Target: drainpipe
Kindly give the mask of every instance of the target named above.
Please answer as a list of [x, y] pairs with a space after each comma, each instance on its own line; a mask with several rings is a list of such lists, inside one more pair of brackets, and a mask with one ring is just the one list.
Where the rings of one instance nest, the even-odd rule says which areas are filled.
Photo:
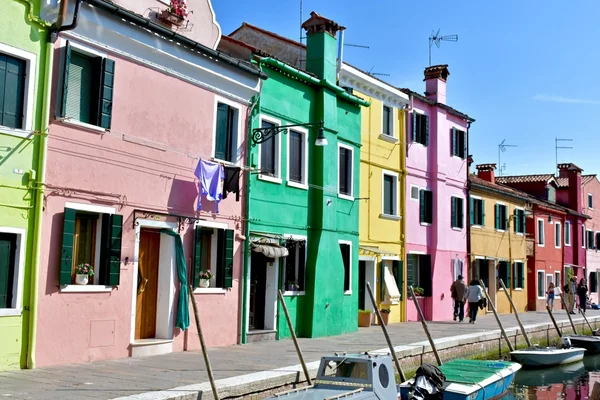
[[55, 43], [58, 37], [61, 32], [73, 30], [77, 27], [78, 23], [78, 14], [80, 9], [81, 1], [83, 0], [76, 0], [74, 13], [73, 18], [71, 24], [67, 25], [62, 25], [62, 23], [66, 17], [68, 2], [67, 0], [63, 0], [61, 3], [61, 7], [59, 16], [57, 21], [50, 27], [49, 32], [49, 40], [51, 43]]
[[466, 215], [465, 220], [467, 228], [466, 249], [467, 252], [466, 257], [467, 266], [466, 270], [467, 274], [467, 282], [472, 279], [471, 256], [471, 234], [470, 211], [470, 198], [471, 184], [469, 178], [470, 173], [469, 152], [470, 135], [469, 133], [471, 122], [467, 120], [467, 149], [466, 153], [467, 161], [466, 175], [467, 173], [466, 190]]
[[[400, 256], [403, 263], [401, 268], [406, 269], [406, 189], [406, 177], [407, 173], [406, 168], [406, 148], [405, 141], [409, 131], [405, 130], [404, 138], [400, 138], [400, 177], [401, 181], [400, 188], [400, 200], [401, 207], [400, 214], [401, 218], [400, 223]], [[406, 321], [406, 307], [407, 297], [405, 294], [402, 298], [403, 303], [400, 312], [400, 321], [402, 322]], [[407, 119], [408, 121], [408, 105], [405, 105], [403, 112], [403, 121], [405, 126], [408, 126]], [[404, 278], [403, 286], [401, 289], [403, 294], [406, 293], [404, 289], [406, 278]], [[406, 277], [406, 275], [403, 270], [403, 276]]]

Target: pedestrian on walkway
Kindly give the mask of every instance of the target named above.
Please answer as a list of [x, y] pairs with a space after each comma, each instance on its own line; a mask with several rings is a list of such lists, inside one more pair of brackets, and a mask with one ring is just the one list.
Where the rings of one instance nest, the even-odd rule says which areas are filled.
[[578, 287], [577, 288], [577, 294], [579, 298], [579, 308], [580, 306], [579, 312], [583, 314], [585, 314], [586, 310], [587, 296], [588, 289], [585, 278], [582, 278], [579, 283]]
[[450, 289], [452, 298], [454, 301], [454, 311], [453, 320], [455, 321], [459, 318], [459, 322], [463, 322], [464, 316], [464, 304], [466, 299], [467, 289], [466, 284], [462, 275], [458, 275], [457, 280], [453, 282]]
[[577, 294], [576, 281], [576, 277], [572, 276], [564, 287], [564, 292], [567, 296], [567, 312], [572, 313], [570, 314], [575, 314], [574, 310], [575, 306], [575, 297]]
[[550, 282], [548, 288], [546, 292], [547, 296], [546, 303], [547, 301], [547, 306], [549, 307], [550, 311], [553, 311], [553, 307], [555, 295], [555, 287], [553, 282]]
[[467, 290], [467, 298], [469, 305], [469, 319], [470, 317], [469, 323], [475, 324], [477, 316], [478, 310], [479, 302], [483, 297], [483, 291], [477, 280], [473, 279], [470, 283], [470, 285]]

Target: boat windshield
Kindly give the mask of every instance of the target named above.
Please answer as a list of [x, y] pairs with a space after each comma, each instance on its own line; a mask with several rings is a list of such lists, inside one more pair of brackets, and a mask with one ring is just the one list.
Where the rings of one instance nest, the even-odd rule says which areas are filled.
[[369, 383], [369, 365], [367, 361], [359, 361], [343, 359], [341, 360], [329, 360], [323, 365], [320, 377], [331, 381], [338, 381], [352, 383], [358, 383], [362, 384]]

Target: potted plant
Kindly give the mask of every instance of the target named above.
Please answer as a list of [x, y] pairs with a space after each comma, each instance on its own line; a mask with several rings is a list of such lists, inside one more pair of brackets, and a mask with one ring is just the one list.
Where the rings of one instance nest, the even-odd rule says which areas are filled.
[[89, 281], [89, 277], [94, 276], [94, 267], [87, 263], [80, 263], [75, 268], [75, 283], [79, 285], [87, 285]]
[[414, 287], [413, 289], [415, 296], [423, 296], [424, 294], [424, 289], [420, 287]]
[[199, 286], [202, 288], [206, 288], [210, 287], [210, 279], [214, 276], [209, 270], [205, 270], [200, 272], [199, 277]]
[[358, 326], [361, 327], [370, 327], [371, 323], [371, 311], [369, 310], [363, 310], [359, 309], [358, 312]]
[[286, 290], [289, 291], [297, 291], [299, 290], [299, 286], [296, 281], [288, 281], [286, 284]]
[[170, 4], [166, 10], [163, 10], [159, 16], [159, 18], [167, 22], [177, 25], [181, 25], [185, 19], [188, 15], [187, 5], [185, 0], [170, 0]]
[[391, 311], [391, 310], [386, 308], [382, 308], [381, 310], [380, 308], [381, 319], [379, 322], [380, 326], [382, 323], [387, 326], [389, 319], [389, 315]]

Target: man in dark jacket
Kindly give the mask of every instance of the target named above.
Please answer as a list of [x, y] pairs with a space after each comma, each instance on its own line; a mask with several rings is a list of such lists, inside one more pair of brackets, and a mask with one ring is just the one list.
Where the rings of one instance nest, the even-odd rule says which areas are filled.
[[451, 291], [451, 296], [454, 301], [454, 321], [456, 321], [458, 316], [459, 321], [462, 322], [464, 318], [464, 305], [466, 297], [467, 290], [467, 286], [463, 279], [463, 275], [458, 275], [457, 280], [453, 282], [450, 289]]

